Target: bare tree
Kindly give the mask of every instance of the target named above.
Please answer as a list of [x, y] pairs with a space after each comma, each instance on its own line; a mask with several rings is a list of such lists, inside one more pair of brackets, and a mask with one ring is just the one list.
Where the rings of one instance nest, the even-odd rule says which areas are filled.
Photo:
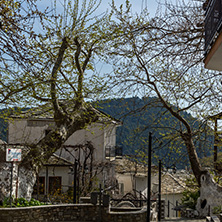
[[[148, 13], [145, 9], [141, 14], [136, 15], [132, 15], [129, 2], [126, 3], [126, 11], [122, 8], [118, 9], [113, 2], [113, 7], [116, 17], [119, 21], [118, 25], [122, 27], [123, 31], [123, 35], [115, 47], [110, 53], [114, 62], [115, 76], [111, 75], [110, 79], [114, 88], [124, 95], [131, 94], [146, 97], [155, 96], [165, 109], [179, 122], [179, 126], [174, 129], [174, 137], [180, 137], [187, 148], [187, 152], [190, 161], [191, 167], [201, 189], [201, 196], [199, 200], [198, 208], [200, 215], [206, 215], [209, 208], [221, 204], [221, 194], [222, 188], [214, 183], [208, 171], [201, 166], [196, 150], [194, 139], [198, 134], [197, 130], [190, 123], [182, 114], [182, 111], [188, 111], [203, 121], [206, 120], [210, 113], [217, 112], [220, 106], [219, 102], [221, 97], [220, 74], [204, 70], [202, 62], [203, 54], [203, 35], [204, 14], [201, 3], [192, 1], [189, 2], [177, 1], [176, 5], [167, 2], [162, 6], [163, 10], [158, 12], [156, 17], [150, 18]], [[217, 194], [212, 191], [217, 186]], [[215, 200], [215, 195], [219, 198]]]

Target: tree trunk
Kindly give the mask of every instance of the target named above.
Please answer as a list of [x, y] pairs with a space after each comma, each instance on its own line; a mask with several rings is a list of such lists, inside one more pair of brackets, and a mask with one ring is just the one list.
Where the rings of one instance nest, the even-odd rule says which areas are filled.
[[[9, 197], [10, 195], [11, 176], [11, 163], [7, 163], [4, 161], [5, 162], [0, 162], [0, 201], [3, 201], [5, 197]], [[15, 175], [17, 175], [17, 172], [16, 167], [13, 167], [13, 173], [14, 177], [12, 179], [12, 195], [15, 196], [15, 185], [16, 181], [15, 179]], [[0, 155], [4, 155], [5, 157], [5, 152], [2, 150], [1, 149]]]
[[185, 142], [187, 148], [189, 159], [191, 164], [192, 170], [195, 176], [200, 187], [200, 196], [198, 200], [196, 208], [198, 212], [200, 217], [204, 217], [208, 215], [212, 215], [213, 208], [217, 206], [222, 205], [222, 187], [215, 182], [210, 174], [206, 169], [202, 169], [197, 155], [195, 147], [193, 143], [191, 135], [187, 134], [183, 134], [182, 137]]
[[192, 170], [197, 181], [199, 186], [201, 186], [201, 182], [200, 179], [202, 174], [207, 172], [203, 169], [202, 168], [200, 164], [198, 156], [196, 152], [196, 148], [195, 147], [192, 139], [192, 135], [189, 133], [185, 133], [183, 134], [182, 135], [182, 139], [184, 140], [187, 150], [187, 151], [189, 158]]
[[202, 173], [200, 180], [201, 184], [200, 191], [200, 196], [198, 199], [197, 205], [196, 207], [198, 212], [201, 217], [204, 217], [208, 215], [212, 215], [213, 209], [214, 207], [221, 206], [222, 204], [222, 187], [216, 183], [208, 171], [204, 172], [206, 173]]
[[[193, 137], [193, 133], [189, 124], [180, 114], [172, 109], [166, 102], [160, 94], [158, 90], [156, 89], [157, 94], [165, 108], [167, 108], [171, 114], [179, 120], [186, 128], [186, 132], [181, 132], [181, 136], [185, 143], [191, 166], [192, 170], [200, 188], [200, 197], [198, 198], [198, 202], [196, 207], [200, 217], [203, 217], [209, 215], [207, 214], [212, 214], [213, 209], [215, 206], [222, 205], [222, 187], [216, 183], [215, 182], [212, 177], [208, 171], [208, 170], [202, 168], [194, 145], [192, 135]], [[152, 83], [155, 87], [156, 87], [156, 86]]]
[[[55, 151], [59, 149], [70, 136], [75, 132], [94, 122], [98, 119], [98, 112], [91, 106], [86, 105], [72, 114], [71, 118], [67, 116], [66, 120], [64, 119], [63, 123], [56, 127], [54, 131], [51, 132], [36, 144], [29, 146], [30, 151], [25, 155], [22, 161], [19, 166], [19, 170], [15, 169], [14, 174], [19, 179], [18, 186], [18, 197], [23, 197], [30, 200], [36, 179], [36, 173]], [[0, 195], [0, 200], [4, 200], [4, 198], [9, 196], [10, 192], [10, 163], [6, 163], [4, 158], [0, 158]], [[16, 185], [15, 180], [13, 180], [13, 196], [15, 196], [15, 189]], [[5, 156], [5, 150], [1, 149], [1, 157]]]

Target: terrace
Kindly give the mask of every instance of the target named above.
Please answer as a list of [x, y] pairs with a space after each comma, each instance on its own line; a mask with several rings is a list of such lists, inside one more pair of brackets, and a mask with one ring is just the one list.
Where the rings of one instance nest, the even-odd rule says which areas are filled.
[[204, 3], [205, 14], [205, 67], [209, 69], [218, 70], [222, 70], [222, 64], [221, 60], [222, 56], [222, 32], [221, 34], [222, 26], [222, 0], [209, 0]]

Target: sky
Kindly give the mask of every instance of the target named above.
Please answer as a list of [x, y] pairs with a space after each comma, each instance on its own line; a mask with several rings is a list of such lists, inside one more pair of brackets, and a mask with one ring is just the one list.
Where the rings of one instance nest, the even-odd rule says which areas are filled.
[[[129, 0], [132, 5], [132, 10], [133, 14], [136, 13], [140, 14], [142, 10], [143, 11], [144, 8], [148, 8], [148, 10], [151, 16], [152, 16], [155, 14], [157, 7], [157, 1], [160, 2], [164, 2], [164, 0]], [[48, 5], [49, 9], [52, 8], [53, 4], [54, 1], [58, 2], [57, 3], [57, 6], [61, 5], [61, 11], [62, 13], [62, 3], [65, 2], [67, 3], [67, 0], [42, 0], [38, 0], [38, 5], [40, 9], [44, 11]], [[112, 2], [112, 0], [101, 0], [101, 3], [99, 7], [96, 11], [96, 14], [101, 14], [105, 12], [110, 6]], [[98, 63], [97, 66], [97, 71], [100, 70], [99, 72], [109, 72], [113, 69], [111, 67], [102, 63]], [[125, 1], [127, 0], [114, 0], [115, 4], [119, 7], [121, 4], [125, 5]], [[81, 2], [84, 0], [78, 0]], [[87, 0], [88, 3], [91, 0]], [[57, 8], [57, 12], [59, 11]], [[96, 1], [99, 2], [99, 0]], [[60, 8], [60, 7], [56, 7], [59, 8]], [[92, 0], [94, 1], [96, 0]]]
[[[157, 3], [156, 0], [131, 0], [130, 2], [132, 5], [133, 12], [139, 13], [141, 12], [143, 8], [147, 7], [149, 11], [151, 14], [155, 13], [156, 7], [157, 7]], [[109, 7], [109, 3], [112, 1], [108, 0], [102, 0], [101, 7], [102, 8], [106, 9], [105, 8]], [[124, 4], [125, 0], [115, 0], [115, 2], [117, 5]]]
[[[134, 13], [139, 13], [141, 12], [143, 8], [147, 7], [151, 15], [152, 15], [155, 13], [157, 5], [157, 1], [155, 0], [130, 0], [131, 5], [132, 3], [132, 8]], [[106, 11], [109, 6], [109, 4], [113, 1], [111, 0], [100, 0], [102, 1], [98, 10], [98, 14], [99, 13]], [[39, 0], [38, 3], [38, 5], [43, 9], [47, 7], [45, 6], [50, 6], [52, 1], [54, 0]], [[125, 3], [125, 0], [115, 0], [115, 4], [119, 6], [120, 5]], [[58, 0], [58, 2], [62, 2], [65, 0]]]

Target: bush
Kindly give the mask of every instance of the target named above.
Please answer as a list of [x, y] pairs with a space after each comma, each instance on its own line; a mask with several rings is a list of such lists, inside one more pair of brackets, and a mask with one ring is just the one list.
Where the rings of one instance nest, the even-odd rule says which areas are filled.
[[184, 205], [189, 208], [194, 209], [196, 209], [197, 199], [199, 198], [200, 194], [199, 188], [197, 184], [196, 179], [193, 177], [189, 178], [187, 178], [186, 184], [188, 188], [183, 192], [183, 196], [181, 200], [183, 205]]
[[214, 207], [213, 210], [213, 214], [218, 214], [222, 213], [222, 206], [220, 205], [221, 206]]
[[[31, 199], [30, 201], [29, 201], [24, 198], [19, 198], [15, 199], [15, 197], [12, 201], [11, 206], [14, 207], [21, 207], [36, 206], [44, 205], [45, 204], [41, 202], [32, 198]], [[2, 203], [2, 207], [10, 207], [10, 197], [7, 197], [7, 199], [6, 197]]]
[[183, 192], [183, 196], [181, 200], [182, 200], [182, 204], [189, 208], [194, 209], [196, 209], [197, 200], [200, 195], [200, 194], [199, 190], [193, 191], [189, 190], [186, 190]]

